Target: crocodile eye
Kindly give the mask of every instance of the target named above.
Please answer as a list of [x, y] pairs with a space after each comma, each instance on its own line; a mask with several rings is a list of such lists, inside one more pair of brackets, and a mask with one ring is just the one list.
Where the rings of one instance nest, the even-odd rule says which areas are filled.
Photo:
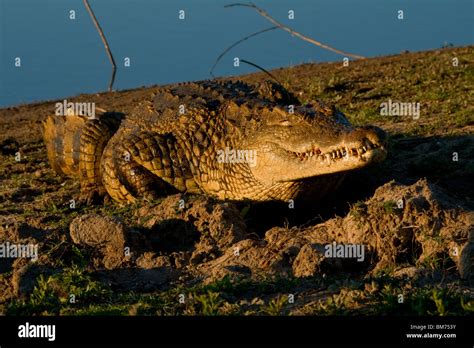
[[280, 122], [280, 125], [283, 126], [289, 126], [291, 125], [290, 121], [286, 120], [284, 120]]

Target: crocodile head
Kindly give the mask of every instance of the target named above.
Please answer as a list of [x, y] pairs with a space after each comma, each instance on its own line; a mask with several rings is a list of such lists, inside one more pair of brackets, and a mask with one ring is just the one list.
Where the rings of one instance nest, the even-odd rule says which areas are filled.
[[277, 108], [262, 117], [259, 126], [254, 133], [248, 135], [245, 147], [255, 151], [256, 157], [255, 165], [251, 167], [252, 173], [257, 180], [266, 186], [270, 186], [276, 183], [294, 182], [309, 178], [345, 172], [364, 167], [376, 162], [382, 161], [386, 156], [386, 150], [384, 144], [385, 135], [381, 129], [372, 126], [364, 127], [353, 127], [342, 113], [333, 108], [328, 108], [316, 102], [314, 105], [296, 106], [293, 113]]

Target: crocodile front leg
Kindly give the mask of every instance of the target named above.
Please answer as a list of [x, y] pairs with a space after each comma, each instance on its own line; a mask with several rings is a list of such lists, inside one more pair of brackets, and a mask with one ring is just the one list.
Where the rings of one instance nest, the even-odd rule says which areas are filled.
[[145, 131], [135, 133], [125, 134], [116, 134], [117, 140], [113, 139], [106, 148], [102, 159], [103, 175], [103, 182], [107, 191], [112, 198], [120, 202], [135, 202], [138, 198], [150, 200], [173, 193], [189, 191], [200, 192], [194, 180], [192, 171], [188, 163], [184, 152], [177, 142], [176, 138], [171, 134], [161, 134]]

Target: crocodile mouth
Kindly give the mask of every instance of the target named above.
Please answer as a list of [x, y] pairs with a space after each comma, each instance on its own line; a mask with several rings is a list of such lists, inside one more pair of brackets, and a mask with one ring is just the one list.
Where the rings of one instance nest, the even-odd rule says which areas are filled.
[[365, 162], [370, 159], [377, 159], [380, 155], [384, 155], [386, 151], [383, 145], [372, 142], [365, 138], [363, 142], [342, 144], [341, 145], [324, 149], [314, 145], [309, 150], [302, 152], [297, 152], [289, 150], [285, 150], [290, 159], [299, 162], [312, 162], [317, 161], [323, 163], [330, 164], [336, 162], [357, 160]]
[[262, 183], [268, 186], [278, 182], [294, 182], [318, 176], [336, 174], [358, 169], [383, 161], [387, 154], [383, 134], [377, 130], [361, 128], [338, 136], [338, 138], [330, 142], [323, 139], [318, 135], [312, 136], [313, 141], [309, 140], [292, 141], [291, 145], [284, 139], [277, 143], [273, 139], [257, 147], [258, 160], [256, 166], [251, 169], [254, 177]]

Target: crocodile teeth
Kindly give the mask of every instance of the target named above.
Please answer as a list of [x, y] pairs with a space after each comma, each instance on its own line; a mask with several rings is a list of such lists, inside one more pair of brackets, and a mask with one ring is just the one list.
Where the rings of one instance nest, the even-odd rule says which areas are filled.
[[372, 149], [379, 147], [377, 144], [374, 144], [367, 140], [365, 140], [363, 146], [356, 148], [349, 148], [344, 146], [340, 148], [334, 150], [330, 152], [322, 153], [320, 149], [313, 147], [307, 152], [296, 152], [288, 151], [289, 155], [293, 158], [303, 161], [314, 158], [322, 161], [326, 161], [330, 162], [336, 160], [342, 159], [347, 160], [352, 156], [356, 156], [362, 159], [362, 154], [363, 154]]
[[297, 158], [301, 160], [305, 160], [313, 157], [317, 157], [320, 153], [321, 155], [321, 150], [317, 148], [313, 147], [311, 150], [304, 152], [299, 152], [287, 151], [288, 153], [291, 157], [296, 159]]
[[368, 149], [376, 148], [377, 146], [376, 144], [372, 144], [368, 139], [365, 139], [364, 144], [364, 146]]

